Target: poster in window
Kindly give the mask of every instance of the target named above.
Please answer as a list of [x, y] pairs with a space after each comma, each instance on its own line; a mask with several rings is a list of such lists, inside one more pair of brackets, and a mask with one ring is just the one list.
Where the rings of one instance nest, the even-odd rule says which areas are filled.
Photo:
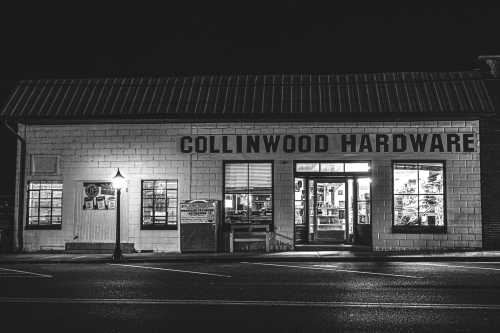
[[91, 198], [86, 197], [85, 199], [84, 197], [84, 209], [93, 209], [93, 199]]
[[114, 196], [110, 196], [109, 198], [108, 196], [108, 209], [115, 209], [116, 207], [116, 200]]
[[96, 196], [97, 208], [97, 209], [102, 210], [107, 208], [105, 202], [105, 197], [103, 196], [98, 196], [97, 198]]
[[116, 208], [116, 203], [115, 190], [112, 186], [112, 182], [95, 182], [91, 183], [84, 183], [84, 195], [83, 210], [112, 210]]

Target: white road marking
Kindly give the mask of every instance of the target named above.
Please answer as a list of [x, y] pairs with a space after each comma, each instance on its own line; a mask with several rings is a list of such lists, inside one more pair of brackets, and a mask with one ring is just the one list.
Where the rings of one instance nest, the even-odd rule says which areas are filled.
[[3, 268], [0, 268], [0, 270], [10, 272], [20, 273], [25, 274], [37, 276], [42, 277], [51, 278], [54, 276], [43, 274], [42, 274], [31, 272], [19, 270]]
[[269, 266], [283, 267], [294, 268], [314, 270], [321, 270], [341, 272], [345, 272], [361, 274], [372, 275], [385, 276], [398, 277], [409, 278], [422, 279], [423, 277], [416, 276], [410, 275], [392, 274], [388, 273], [382, 273], [362, 271], [352, 270], [340, 269], [334, 268], [335, 266], [331, 266], [331, 268], [318, 267], [304, 266], [289, 265], [277, 264], [264, 263], [248, 262], [241, 262], [241, 263], [258, 265]]
[[246, 300], [190, 299], [133, 299], [107, 298], [103, 299], [81, 298], [22, 298], [0, 297], [0, 303], [40, 303], [45, 304], [49, 303], [56, 304], [128, 304], [163, 305], [211, 305], [216, 306], [220, 305], [237, 306], [254, 306], [281, 307], [285, 306], [300, 307], [324, 307], [357, 308], [387, 308], [406, 309], [410, 308], [417, 309], [449, 309], [454, 310], [458, 309], [479, 310], [500, 310], [500, 304], [462, 304], [446, 303], [442, 304], [438, 303], [408, 303], [386, 302], [344, 302], [330, 301], [296, 301], [274, 300]]
[[202, 275], [214, 276], [221, 277], [230, 278], [233, 276], [212, 273], [200, 272], [194, 271], [182, 270], [163, 268], [153, 267], [123, 264], [111, 264], [109, 265], [128, 267], [140, 268], [144, 269], [159, 270], [169, 271], [176, 272], [186, 273]]
[[10, 274], [0, 274], [0, 278], [39, 278], [41, 277], [31, 275], [23, 274], [17, 274], [14, 273]]
[[40, 259], [50, 259], [54, 258], [65, 257], [65, 255], [50, 255], [52, 256], [48, 256], [40, 257]]
[[462, 263], [479, 264], [500, 264], [500, 262], [490, 261], [459, 261]]
[[79, 259], [87, 257], [86, 255], [81, 255], [83, 256], [73, 257], [72, 260], [74, 260]]
[[451, 268], [463, 268], [470, 269], [487, 270], [500, 271], [500, 268], [482, 267], [472, 266], [452, 265], [445, 264], [425, 263], [413, 263], [416, 264], [426, 266], [446, 267]]

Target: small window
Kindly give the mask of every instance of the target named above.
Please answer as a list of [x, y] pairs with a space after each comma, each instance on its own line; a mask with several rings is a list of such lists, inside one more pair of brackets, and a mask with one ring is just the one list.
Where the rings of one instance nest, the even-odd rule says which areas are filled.
[[368, 172], [370, 169], [370, 164], [366, 162], [361, 162], [363, 163], [345, 163], [345, 172]]
[[398, 232], [445, 232], [445, 222], [444, 195], [444, 163], [428, 162], [395, 162], [393, 165], [393, 186], [394, 192], [393, 231]]
[[296, 171], [299, 172], [319, 172], [320, 170], [320, 164], [318, 163], [297, 163], [296, 166]]
[[226, 163], [224, 171], [225, 175], [224, 202], [225, 217], [226, 223], [239, 223], [268, 224], [272, 223], [273, 212], [272, 163], [266, 162], [257, 162], [255, 163]]
[[370, 162], [298, 162], [295, 166], [295, 171], [298, 173], [368, 173], [370, 170]]
[[177, 180], [143, 180], [141, 184], [142, 200], [142, 212], [141, 229], [177, 229], [177, 221], [178, 191]]
[[59, 181], [31, 181], [28, 185], [28, 212], [27, 229], [32, 228], [60, 229], [62, 222], [62, 201], [63, 183]]
[[321, 163], [320, 166], [320, 171], [323, 172], [344, 172], [344, 163]]

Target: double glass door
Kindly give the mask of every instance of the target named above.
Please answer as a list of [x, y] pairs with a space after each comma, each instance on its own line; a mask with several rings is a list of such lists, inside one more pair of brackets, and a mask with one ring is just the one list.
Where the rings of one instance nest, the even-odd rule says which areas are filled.
[[295, 178], [295, 240], [297, 244], [312, 243], [320, 244], [353, 243], [366, 244], [371, 236], [370, 215], [370, 181], [369, 177], [335, 178]]

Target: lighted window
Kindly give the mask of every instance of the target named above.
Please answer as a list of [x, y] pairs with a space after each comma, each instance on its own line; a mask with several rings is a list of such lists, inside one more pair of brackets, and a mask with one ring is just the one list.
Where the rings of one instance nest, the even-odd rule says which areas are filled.
[[296, 171], [299, 172], [319, 172], [320, 170], [320, 164], [318, 163], [297, 163], [296, 166]]
[[178, 189], [177, 180], [143, 180], [141, 185], [142, 197], [142, 221], [141, 225], [143, 229], [176, 229], [177, 227], [178, 216], [177, 212], [178, 200]]
[[444, 203], [444, 164], [433, 162], [395, 162], [393, 166], [394, 210], [393, 222], [396, 231], [401, 228], [425, 230], [444, 228], [445, 224]]
[[242, 223], [265, 224], [271, 224], [273, 215], [272, 178], [272, 163], [266, 162], [257, 162], [255, 163], [225, 163], [225, 170], [224, 203], [225, 219], [226, 223]]
[[28, 187], [28, 216], [27, 227], [39, 228], [53, 228], [57, 229], [61, 228], [62, 220], [62, 201], [63, 183], [59, 181], [30, 181]]
[[299, 173], [368, 173], [370, 170], [370, 162], [305, 162], [298, 162], [295, 166], [295, 171]]
[[321, 163], [320, 166], [320, 171], [323, 172], [344, 172], [344, 163]]
[[365, 162], [360, 162], [362, 163], [355, 162], [357, 163], [345, 163], [345, 172], [367, 172], [370, 170], [370, 166], [369, 163]]

